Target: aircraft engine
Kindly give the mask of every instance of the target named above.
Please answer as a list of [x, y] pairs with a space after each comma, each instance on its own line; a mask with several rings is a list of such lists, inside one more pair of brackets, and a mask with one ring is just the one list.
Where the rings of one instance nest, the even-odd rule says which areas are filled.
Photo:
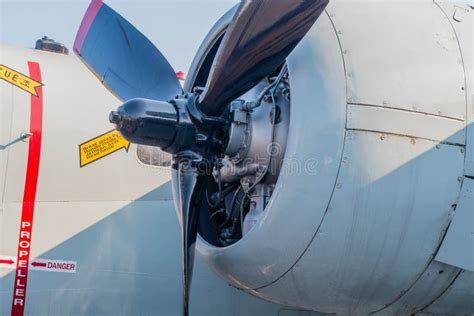
[[[305, 38], [287, 60], [282, 79], [275, 76], [261, 83], [234, 104], [234, 118], [228, 147], [220, 173], [222, 182], [230, 185], [240, 182], [240, 191], [229, 192], [225, 210], [208, 208], [201, 214], [197, 250], [208, 266], [233, 285], [268, 300], [327, 313], [365, 315], [370, 313], [390, 315], [411, 314], [422, 310], [459, 315], [473, 313], [474, 272], [434, 261], [459, 200], [464, 172], [466, 103], [465, 68], [460, 63], [461, 51], [453, 29], [443, 9], [432, 3], [402, 5], [398, 3], [376, 5], [366, 2], [351, 4], [333, 1]], [[233, 10], [219, 21], [206, 38], [194, 61], [185, 86], [186, 92], [204, 83], [216, 49], [233, 14]], [[279, 82], [275, 94], [266, 98], [263, 105], [251, 112], [240, 112], [242, 105], [258, 103], [267, 86]], [[398, 25], [404, 19], [417, 22]], [[467, 12], [464, 22], [469, 23]]]
[[[474, 265], [472, 255], [472, 230], [462, 223], [472, 221], [474, 190], [472, 127], [472, 8], [466, 5], [456, 6], [443, 1], [390, 2], [304, 1], [243, 1], [220, 19], [206, 37], [193, 62], [182, 93], [165, 58], [135, 29], [108, 7], [100, 7], [87, 35], [79, 35], [75, 51], [115, 94], [127, 102], [109, 117], [125, 137], [135, 143], [157, 146], [174, 155], [173, 183], [176, 208], [183, 228], [184, 310], [186, 314], [195, 241], [196, 250], [211, 269], [234, 286], [264, 299], [309, 310], [346, 315], [407, 315], [421, 312], [459, 315], [474, 313]], [[139, 68], [136, 82], [122, 76], [116, 65], [123, 65], [124, 55], [113, 54], [134, 42], [129, 57], [130, 69]], [[145, 69], [144, 56], [157, 65], [155, 70]], [[118, 31], [106, 19], [115, 19], [122, 29]]]

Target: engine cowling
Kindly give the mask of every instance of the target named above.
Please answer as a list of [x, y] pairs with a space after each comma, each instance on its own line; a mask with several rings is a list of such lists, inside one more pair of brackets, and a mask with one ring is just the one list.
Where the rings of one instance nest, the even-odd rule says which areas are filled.
[[[466, 140], [467, 96], [466, 72], [470, 71], [462, 57], [467, 55], [444, 7], [430, 1], [413, 3], [333, 2], [287, 61], [290, 94], [287, 135], [284, 148], [284, 157], [269, 199], [256, 223], [238, 240], [226, 246], [216, 244], [215, 231], [201, 229], [196, 251], [210, 268], [231, 284], [264, 299], [327, 313], [352, 314], [408, 314], [422, 311], [459, 313], [474, 313], [470, 299], [474, 294], [474, 272], [434, 260], [460, 201], [462, 186], [474, 181], [464, 177], [465, 156], [469, 146]], [[230, 10], [213, 28], [204, 41], [191, 67], [185, 87], [187, 92], [204, 85], [218, 46], [235, 10]]]

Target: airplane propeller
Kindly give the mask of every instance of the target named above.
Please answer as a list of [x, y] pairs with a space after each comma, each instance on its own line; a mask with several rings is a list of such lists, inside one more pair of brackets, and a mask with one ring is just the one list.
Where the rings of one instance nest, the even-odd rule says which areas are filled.
[[134, 143], [159, 147], [173, 155], [174, 182], [178, 192], [174, 192], [178, 207], [178, 214], [180, 218], [183, 256], [183, 315], [189, 315], [189, 295], [193, 266], [195, 245], [198, 231], [199, 207], [205, 187], [214, 167], [218, 165], [225, 149], [229, 127], [228, 114], [230, 103], [270, 75], [280, 66], [313, 25], [330, 0], [242, 0], [218, 50], [206, 86], [202, 89], [197, 89], [191, 94], [184, 95], [175, 72], [166, 59], [148, 39], [120, 15], [99, 0], [93, 0], [87, 10], [76, 37], [73, 50], [88, 67], [111, 92], [125, 102], [118, 110], [111, 113], [109, 119], [127, 140]]

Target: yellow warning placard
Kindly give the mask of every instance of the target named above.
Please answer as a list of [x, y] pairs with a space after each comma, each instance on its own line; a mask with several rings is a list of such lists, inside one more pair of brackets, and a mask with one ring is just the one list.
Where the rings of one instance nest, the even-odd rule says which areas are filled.
[[128, 152], [130, 144], [118, 131], [113, 130], [92, 139], [79, 145], [80, 157], [80, 167], [83, 167], [89, 164], [109, 155], [122, 149], [124, 149]]
[[38, 97], [37, 88], [43, 86], [43, 84], [15, 70], [4, 65], [0, 64], [0, 79], [4, 80], [33, 95]]

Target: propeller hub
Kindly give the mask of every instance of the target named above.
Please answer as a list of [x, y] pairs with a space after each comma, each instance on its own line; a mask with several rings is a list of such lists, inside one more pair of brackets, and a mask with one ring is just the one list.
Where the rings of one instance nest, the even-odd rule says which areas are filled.
[[128, 101], [118, 108], [118, 110], [110, 113], [109, 118], [110, 122], [115, 124], [117, 130], [128, 140], [133, 143], [144, 145], [160, 147], [163, 150], [172, 154], [176, 154], [184, 150], [189, 150], [195, 147], [196, 141], [196, 128], [189, 116], [188, 112], [182, 102], [175, 101], [167, 102], [137, 98]]

